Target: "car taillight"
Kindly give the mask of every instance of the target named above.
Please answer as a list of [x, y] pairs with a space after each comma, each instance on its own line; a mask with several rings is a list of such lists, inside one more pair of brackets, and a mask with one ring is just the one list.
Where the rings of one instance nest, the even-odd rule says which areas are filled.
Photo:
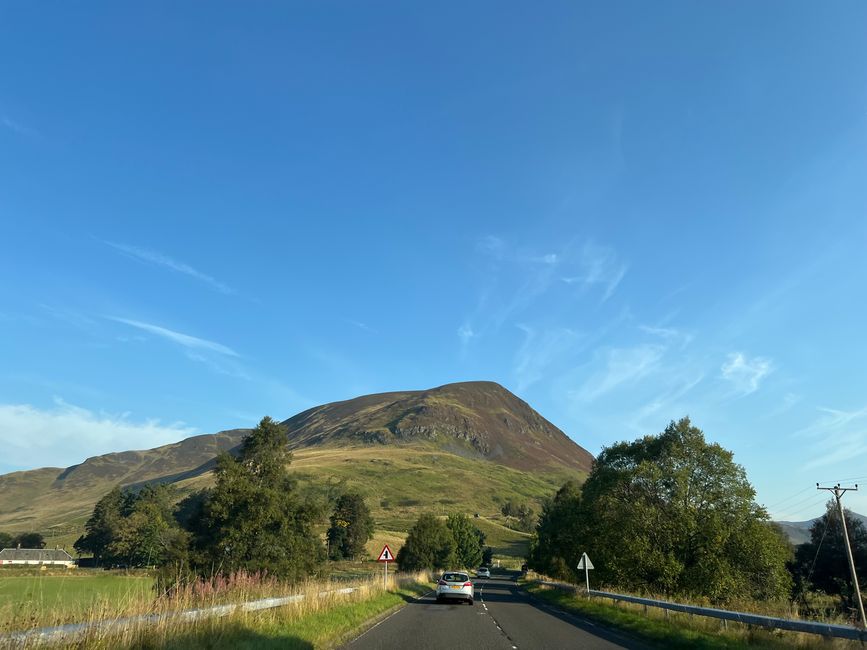
[[440, 586], [444, 586], [447, 585], [446, 581], [442, 580], [439, 580], [437, 584]]
[[473, 585], [473, 583], [469, 581], [468, 581], [463, 584], [464, 587], [472, 587]]

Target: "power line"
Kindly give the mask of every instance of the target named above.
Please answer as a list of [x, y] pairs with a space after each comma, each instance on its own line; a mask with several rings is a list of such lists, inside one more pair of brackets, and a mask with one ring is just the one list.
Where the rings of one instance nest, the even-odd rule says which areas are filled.
[[833, 493], [836, 500], [841, 522], [841, 526], [846, 548], [853, 586], [854, 592], [860, 615], [860, 620], [862, 628], [867, 626], [867, 618], [865, 614], [862, 600], [850, 542], [848, 534], [844, 511], [841, 500], [843, 495], [848, 491], [858, 491], [858, 485], [856, 484], [850, 488], [842, 488], [839, 483], [832, 487], [822, 487], [817, 483], [817, 490], [825, 490]]
[[808, 491], [813, 489], [812, 486], [799, 490], [799, 491], [781, 500], [769, 505], [766, 505], [765, 508], [770, 509], [775, 508], [803, 494]]
[[830, 524], [831, 519], [833, 516], [833, 511], [831, 511], [826, 519], [824, 529], [812, 563], [807, 578], [806, 582], [809, 582], [811, 576], [815, 567], [819, 552], [821, 548]]
[[[823, 498], [817, 503], [815, 494], [811, 494], [810, 496], [795, 503], [789, 505], [784, 509], [790, 514], [796, 514], [808, 508], [812, 508], [816, 506], [821, 502], [825, 502]], [[801, 507], [804, 504], [808, 505]]]

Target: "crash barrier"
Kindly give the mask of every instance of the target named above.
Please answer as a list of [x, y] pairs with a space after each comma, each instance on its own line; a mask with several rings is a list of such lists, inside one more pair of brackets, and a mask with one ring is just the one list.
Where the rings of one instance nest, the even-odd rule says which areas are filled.
[[766, 629], [777, 629], [818, 635], [828, 638], [839, 638], [867, 642], [867, 630], [852, 626], [773, 617], [761, 615], [681, 604], [667, 601], [594, 590], [587, 591], [580, 587], [564, 583], [537, 581], [541, 584], [575, 592], [585, 593], [593, 597], [610, 599], [616, 602], [622, 601], [672, 611], [762, 627]]
[[[155, 624], [168, 621], [191, 622], [213, 617], [222, 617], [237, 612], [251, 612], [279, 607], [299, 602], [305, 598], [304, 593], [283, 597], [274, 597], [234, 604], [223, 605], [157, 614], [153, 614], [41, 628], [0, 635], [0, 647], [13, 647], [44, 643], [68, 642], [92, 632], [106, 633], [117, 633], [131, 627]], [[367, 588], [363, 586], [318, 592], [319, 597], [348, 594]]]

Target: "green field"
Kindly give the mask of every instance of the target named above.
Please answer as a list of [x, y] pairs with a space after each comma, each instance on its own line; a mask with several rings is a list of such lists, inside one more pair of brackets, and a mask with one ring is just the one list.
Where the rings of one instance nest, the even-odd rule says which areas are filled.
[[22, 621], [38, 620], [40, 625], [79, 621], [100, 610], [121, 611], [153, 597], [153, 579], [145, 576], [132, 576], [100, 571], [72, 570], [63, 575], [8, 575], [5, 569], [0, 572], [0, 629], [8, 630], [18, 628]]

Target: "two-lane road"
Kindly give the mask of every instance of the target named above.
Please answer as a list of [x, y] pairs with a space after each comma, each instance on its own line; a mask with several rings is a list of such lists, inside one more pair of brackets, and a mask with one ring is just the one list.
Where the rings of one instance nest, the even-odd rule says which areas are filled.
[[474, 580], [476, 601], [474, 607], [463, 603], [437, 603], [433, 593], [413, 601], [345, 646], [345, 650], [365, 650], [403, 648], [426, 650], [465, 648], [514, 650], [584, 648], [590, 649], [645, 648], [642, 644], [624, 635], [605, 629], [578, 617], [567, 614], [529, 597], [518, 589], [515, 581], [517, 573]]

